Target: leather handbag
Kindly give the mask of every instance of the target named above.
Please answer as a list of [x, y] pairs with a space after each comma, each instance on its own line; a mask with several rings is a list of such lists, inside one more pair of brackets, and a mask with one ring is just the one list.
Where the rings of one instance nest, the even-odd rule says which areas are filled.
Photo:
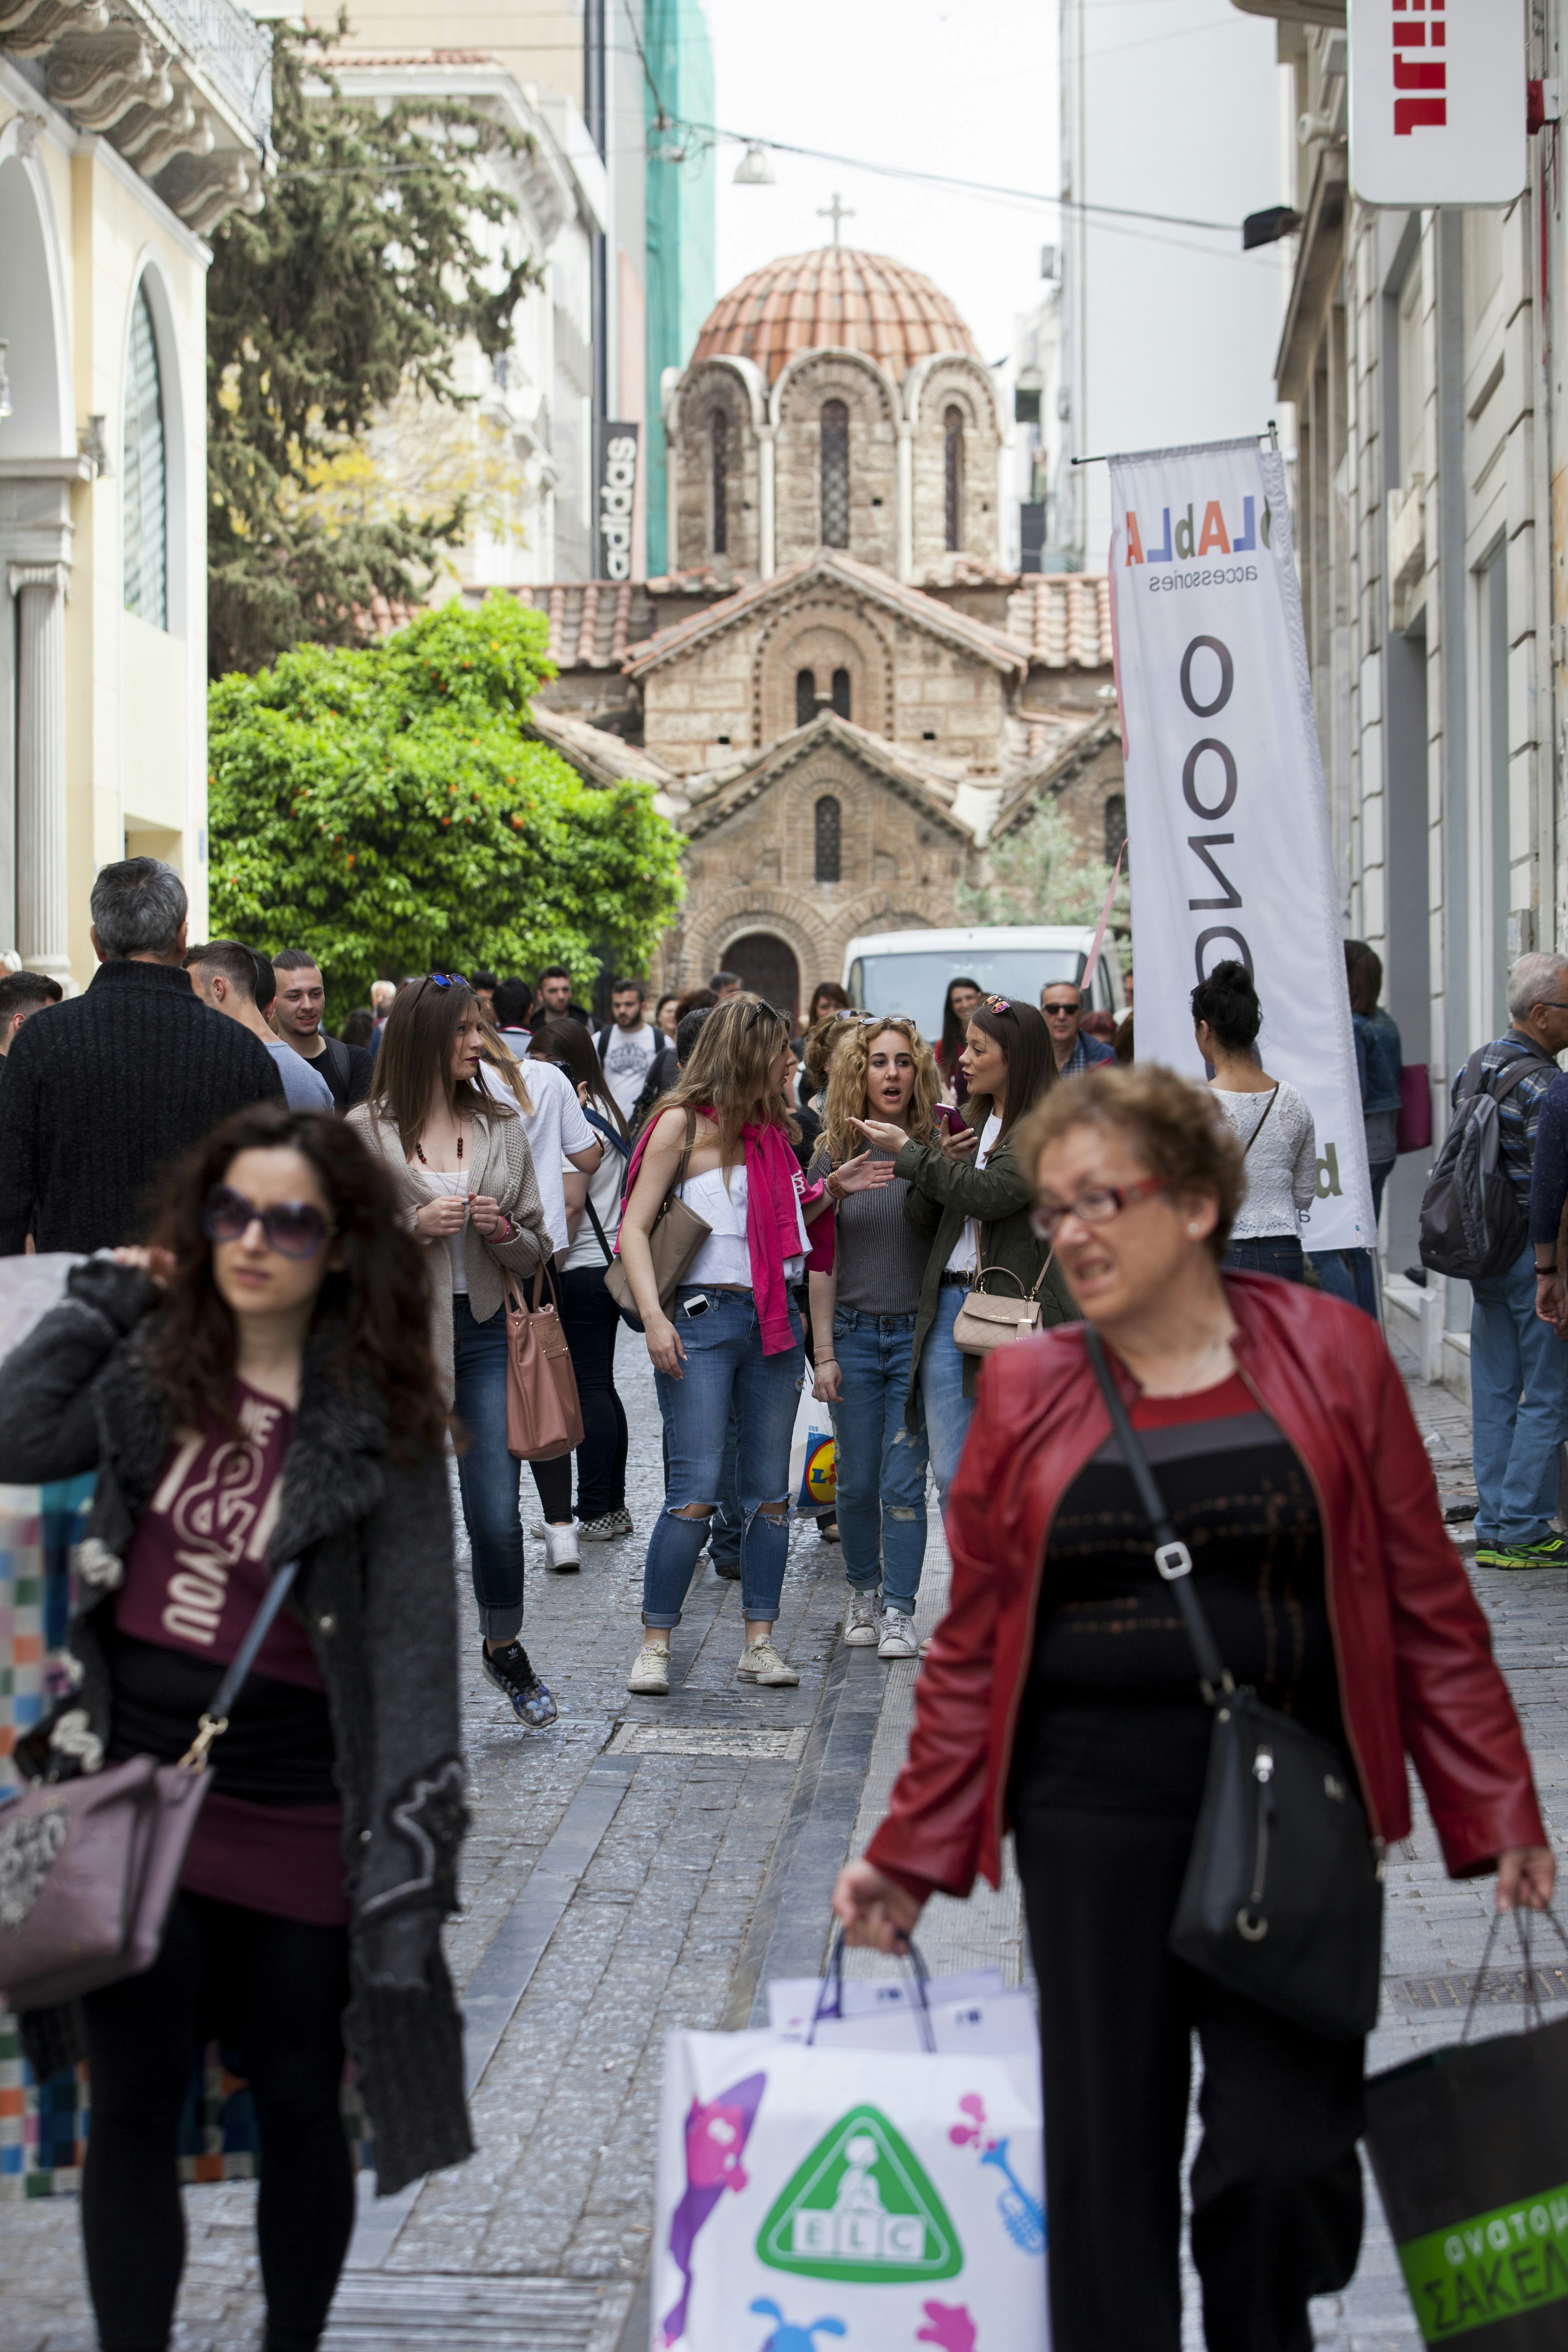
[[[660, 1307], [665, 1309], [711, 1230], [711, 1226], [677, 1196], [686, 1181], [696, 1133], [696, 1113], [689, 1108], [684, 1147], [674, 1181], [658, 1212], [649, 1233], [649, 1248]], [[618, 1255], [606, 1269], [605, 1282], [624, 1322], [639, 1332], [644, 1328], [623, 1259]]]
[[1396, 1126], [1396, 1152], [1400, 1154], [1429, 1149], [1433, 1140], [1431, 1093], [1427, 1063], [1403, 1064], [1400, 1076], [1400, 1100]]
[[505, 1276], [507, 1342], [507, 1451], [519, 1460], [552, 1460], [573, 1451], [584, 1441], [584, 1422], [568, 1342], [554, 1299], [542, 1300], [547, 1262], [542, 1259], [535, 1270], [531, 1302], [519, 1293], [510, 1271]]
[[68, 1781], [39, 1784], [0, 1811], [0, 1991], [17, 2012], [54, 2006], [147, 1969], [159, 1951], [192, 1834], [211, 1783], [207, 1750], [226, 1729], [237, 1696], [298, 1571], [298, 1559], [279, 1568], [183, 1759], [164, 1765], [145, 1755]]
[[1377, 2018], [1382, 1955], [1383, 1860], [1381, 1842], [1372, 1838], [1352, 1776], [1340, 1751], [1233, 1681], [1196, 1593], [1190, 1552], [1175, 1532], [1147, 1456], [1108, 1368], [1099, 1333], [1085, 1325], [1087, 1349], [1121, 1454], [1155, 1537], [1154, 1563], [1177, 1601], [1213, 1720], [1208, 1768], [1194, 1839], [1169, 1938], [1171, 1952], [1204, 1975], [1312, 2032], [1331, 2040], [1355, 2040], [1371, 2031]]
[[[1026, 1293], [1020, 1277], [1002, 1266], [983, 1269], [963, 1300], [953, 1325], [953, 1339], [959, 1349], [964, 1353], [980, 1357], [1040, 1328], [1042, 1310], [1037, 1297], [1052, 1260], [1049, 1255], [1033, 1286]], [[1016, 1298], [990, 1295], [984, 1286], [995, 1275], [1014, 1283], [1021, 1295]]]

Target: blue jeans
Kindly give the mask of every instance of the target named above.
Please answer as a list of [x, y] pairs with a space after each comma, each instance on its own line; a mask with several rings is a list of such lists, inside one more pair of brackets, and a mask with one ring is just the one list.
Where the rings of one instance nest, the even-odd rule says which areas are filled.
[[[678, 1626], [683, 1602], [710, 1526], [708, 1518], [677, 1516], [689, 1505], [716, 1506], [722, 1491], [731, 1405], [741, 1414], [736, 1480], [742, 1521], [740, 1555], [742, 1609], [746, 1620], [773, 1622], [778, 1616], [789, 1538], [787, 1512], [763, 1517], [762, 1505], [788, 1503], [790, 1451], [804, 1365], [801, 1318], [791, 1303], [794, 1347], [764, 1356], [752, 1293], [682, 1284], [676, 1292], [669, 1316], [687, 1355], [680, 1380], [656, 1371], [655, 1383], [668, 1444], [668, 1472], [665, 1502], [644, 1562], [644, 1624], [654, 1629]], [[709, 1301], [707, 1311], [691, 1312], [698, 1300]]]
[[1568, 1349], [1536, 1315], [1533, 1249], [1528, 1244], [1510, 1270], [1472, 1285], [1470, 1372], [1474, 1470], [1479, 1496], [1476, 1533], [1481, 1543], [1516, 1548], [1543, 1539], [1558, 1506], [1559, 1447], [1568, 1433]]
[[973, 1399], [964, 1397], [963, 1387], [964, 1359], [952, 1338], [952, 1327], [969, 1291], [961, 1284], [943, 1284], [938, 1291], [935, 1318], [927, 1332], [921, 1357], [919, 1384], [931, 1461], [942, 1508], [960, 1461], [973, 1413]]
[[905, 1422], [915, 1315], [879, 1317], [841, 1307], [835, 1316], [834, 1333], [841, 1379], [841, 1394], [832, 1411], [836, 1441], [837, 1517], [847, 1582], [858, 1592], [872, 1592], [881, 1582], [885, 1607], [912, 1614], [923, 1561], [927, 1529], [925, 1496], [928, 1453], [924, 1426], [912, 1435]]
[[1232, 1241], [1222, 1262], [1230, 1270], [1256, 1272], [1299, 1283], [1304, 1281], [1304, 1253], [1299, 1237], [1286, 1234], [1273, 1234], [1258, 1238]]
[[523, 1616], [523, 1544], [519, 1506], [521, 1464], [507, 1448], [506, 1317], [500, 1309], [485, 1323], [475, 1319], [466, 1294], [453, 1297], [455, 1411], [468, 1441], [458, 1458], [461, 1500], [471, 1552], [471, 1572], [482, 1634], [497, 1643], [510, 1641], [519, 1634]]
[[1340, 1250], [1319, 1250], [1307, 1252], [1323, 1292], [1358, 1307], [1377, 1320], [1376, 1291], [1371, 1250], [1352, 1247]]

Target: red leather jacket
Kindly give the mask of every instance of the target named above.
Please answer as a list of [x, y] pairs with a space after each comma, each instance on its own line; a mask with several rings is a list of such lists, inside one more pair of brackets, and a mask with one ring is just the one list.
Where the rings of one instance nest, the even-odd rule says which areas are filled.
[[[1356, 1307], [1263, 1276], [1226, 1275], [1226, 1296], [1239, 1326], [1233, 1350], [1243, 1379], [1299, 1454], [1317, 1495], [1325, 1538], [1327, 1599], [1346, 1729], [1373, 1833], [1391, 1843], [1411, 1828], [1405, 1752], [1413, 1757], [1453, 1876], [1482, 1872], [1502, 1849], [1547, 1843], [1518, 1717], [1491, 1652], [1487, 1624], [1440, 1517], [1432, 1474], [1399, 1374], [1373, 1322]], [[966, 1896], [978, 1871], [996, 1885], [1016, 1721], [1031, 1664], [1047, 1538], [1058, 1500], [1109, 1433], [1110, 1419], [1088, 1361], [1081, 1325], [1067, 1324], [997, 1352], [983, 1368], [972, 1430], [950, 1497], [947, 1528], [953, 1566], [952, 1601], [916, 1685], [916, 1724], [888, 1813], [868, 1849], [868, 1859], [922, 1899], [933, 1890]]]

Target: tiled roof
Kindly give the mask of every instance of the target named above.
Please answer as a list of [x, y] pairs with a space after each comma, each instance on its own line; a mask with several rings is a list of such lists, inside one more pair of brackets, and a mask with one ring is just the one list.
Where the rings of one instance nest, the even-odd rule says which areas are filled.
[[1032, 577], [1008, 598], [1007, 632], [1027, 646], [1032, 661], [1048, 667], [1110, 667], [1111, 648], [1109, 582], [1105, 575], [1051, 573]]
[[[576, 582], [516, 587], [510, 592], [548, 615], [550, 626], [549, 655], [559, 669], [617, 669], [630, 648], [653, 634], [655, 611], [645, 583]], [[476, 588], [468, 592], [470, 601], [477, 604], [490, 591]]]
[[969, 329], [951, 300], [930, 278], [895, 259], [849, 247], [831, 247], [776, 259], [748, 276], [720, 299], [699, 334], [689, 365], [721, 354], [751, 359], [771, 384], [791, 359], [806, 351], [833, 347], [866, 352], [900, 381], [913, 362], [940, 352], [980, 356]]

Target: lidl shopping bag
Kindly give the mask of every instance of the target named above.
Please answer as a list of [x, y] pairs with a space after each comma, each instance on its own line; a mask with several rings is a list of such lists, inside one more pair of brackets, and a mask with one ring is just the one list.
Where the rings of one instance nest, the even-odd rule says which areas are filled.
[[811, 2047], [763, 2033], [675, 2033], [668, 2039], [659, 2137], [651, 2352], [826, 2352], [829, 2340], [852, 2352], [1045, 2352], [1048, 2345], [1039, 2075], [1037, 2059]]
[[790, 1484], [793, 1510], [803, 1515], [830, 1514], [836, 1503], [836, 1445], [829, 1408], [812, 1400], [808, 1384], [802, 1389], [792, 1440]]
[[1467, 2352], [1561, 2352], [1568, 2343], [1568, 2020], [1532, 2031], [1447, 2046], [1371, 2079], [1366, 2085], [1366, 2137], [1376, 2179], [1424, 2340], [1435, 2346], [1463, 2338]]

